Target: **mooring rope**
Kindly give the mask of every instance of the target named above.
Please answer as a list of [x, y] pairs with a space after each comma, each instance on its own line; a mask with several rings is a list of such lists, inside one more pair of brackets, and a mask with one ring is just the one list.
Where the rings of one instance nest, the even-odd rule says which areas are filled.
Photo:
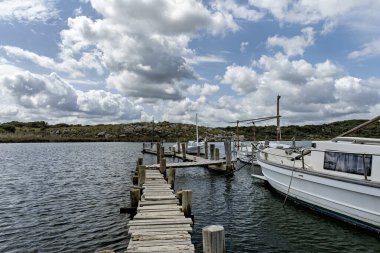
[[284, 207], [289, 194], [292, 181], [294, 173], [295, 163], [296, 160], [294, 159], [292, 170], [291, 177], [288, 189], [286, 194], [285, 197], [283, 204], [283, 208]]

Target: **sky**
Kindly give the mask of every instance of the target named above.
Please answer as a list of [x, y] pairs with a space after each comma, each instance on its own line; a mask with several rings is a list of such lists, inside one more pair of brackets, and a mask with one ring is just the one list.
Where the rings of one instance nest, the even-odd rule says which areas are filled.
[[[185, 123], [194, 123], [196, 113], [201, 126], [227, 126], [228, 122], [276, 115], [276, 96], [281, 95], [280, 104], [281, 125], [291, 125], [318, 124], [350, 119], [371, 119], [380, 113], [380, 0], [212, 0], [208, 1], [190, 0], [28, 0], [0, 0], [0, 122], [17, 121], [45, 121], [51, 124], [61, 123], [78, 124], [99, 124], [162, 121]], [[275, 121], [262, 123], [270, 126]]]

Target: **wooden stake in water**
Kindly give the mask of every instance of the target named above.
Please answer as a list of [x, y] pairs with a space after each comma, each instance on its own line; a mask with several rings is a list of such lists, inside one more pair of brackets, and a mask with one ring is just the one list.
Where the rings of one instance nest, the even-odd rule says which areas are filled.
[[184, 162], [186, 159], [186, 143], [181, 143], [182, 152], [183, 160]]
[[145, 183], [146, 173], [146, 167], [142, 165], [138, 167], [138, 186], [140, 187]]
[[226, 252], [225, 247], [225, 241], [224, 230], [223, 226], [217, 225], [212, 225], [205, 227], [202, 229], [203, 243], [203, 253], [224, 253]]
[[210, 159], [213, 160], [215, 159], [215, 144], [210, 144]]
[[140, 199], [140, 189], [136, 188], [131, 188], [130, 191], [130, 197], [131, 203], [131, 207], [136, 207], [136, 208], [138, 207], [138, 203]]
[[184, 213], [185, 217], [189, 217], [191, 216], [192, 200], [192, 191], [190, 190], [183, 190], [182, 193], [182, 212]]
[[172, 187], [170, 188], [174, 189], [175, 180], [176, 170], [175, 168], [169, 168], [168, 171], [168, 184]]

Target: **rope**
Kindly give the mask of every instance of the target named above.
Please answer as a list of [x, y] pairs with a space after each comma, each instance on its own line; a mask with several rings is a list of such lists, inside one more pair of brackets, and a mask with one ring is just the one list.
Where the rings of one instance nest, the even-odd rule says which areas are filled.
[[286, 194], [285, 197], [283, 204], [283, 208], [284, 207], [289, 194], [292, 181], [294, 173], [295, 163], [295, 159], [293, 165], [292, 170], [291, 177], [288, 189]]

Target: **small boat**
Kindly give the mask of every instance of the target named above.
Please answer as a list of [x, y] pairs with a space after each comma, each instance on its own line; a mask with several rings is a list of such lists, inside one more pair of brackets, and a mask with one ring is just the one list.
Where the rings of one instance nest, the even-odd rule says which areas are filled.
[[[191, 154], [197, 154], [198, 152], [198, 148], [199, 146], [200, 154], [205, 154], [205, 143], [203, 140], [199, 140], [198, 128], [198, 124], [197, 115], [196, 113], [196, 141], [191, 140], [189, 141], [188, 142], [186, 146], [186, 153]], [[173, 145], [173, 146], [175, 149], [177, 145]]]
[[265, 143], [265, 141], [258, 141], [260, 142], [245, 143], [241, 143], [239, 147], [236, 152], [236, 159], [240, 161], [241, 162], [249, 164], [258, 165], [257, 158], [257, 154], [259, 150], [265, 148], [266, 144], [270, 146], [268, 147], [281, 149], [283, 148], [287, 148], [291, 147], [289, 145], [280, 143], [276, 141], [277, 142], [269, 142]]
[[258, 156], [258, 162], [265, 178], [273, 188], [293, 200], [320, 212], [370, 230], [380, 233], [380, 139], [352, 137], [343, 137], [369, 124], [380, 120], [379, 116], [329, 141], [313, 141], [310, 148], [301, 150], [289, 148], [279, 149], [269, 147], [261, 150]]

